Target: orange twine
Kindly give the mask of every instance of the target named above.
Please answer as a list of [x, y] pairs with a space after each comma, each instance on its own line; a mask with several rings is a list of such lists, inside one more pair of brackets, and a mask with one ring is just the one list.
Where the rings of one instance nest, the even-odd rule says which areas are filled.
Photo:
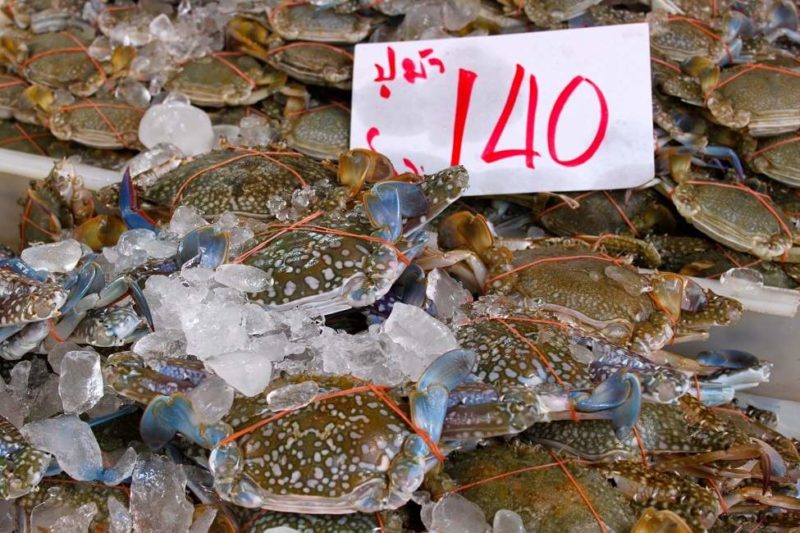
[[[413, 422], [385, 392], [393, 387], [368, 384], [359, 387], [331, 392], [316, 397], [312, 402], [320, 402], [339, 397], [364, 392], [371, 392], [397, 414], [410, 429], [425, 441], [432, 453], [439, 461], [443, 462], [445, 457], [441, 450], [426, 432], [417, 426]], [[221, 441], [218, 446], [224, 446], [250, 433], [299, 409], [295, 408], [282, 411], [248, 426], [228, 436]]]

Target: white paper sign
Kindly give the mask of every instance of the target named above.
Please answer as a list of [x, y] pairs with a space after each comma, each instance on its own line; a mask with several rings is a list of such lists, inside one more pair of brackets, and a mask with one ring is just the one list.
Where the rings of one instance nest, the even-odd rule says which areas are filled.
[[363, 44], [356, 46], [350, 147], [370, 147], [389, 156], [399, 171], [433, 172], [453, 164], [464, 164], [470, 173], [469, 195], [624, 188], [642, 185], [654, 175], [649, 35], [647, 24], [626, 25], [495, 36], [389, 43]]

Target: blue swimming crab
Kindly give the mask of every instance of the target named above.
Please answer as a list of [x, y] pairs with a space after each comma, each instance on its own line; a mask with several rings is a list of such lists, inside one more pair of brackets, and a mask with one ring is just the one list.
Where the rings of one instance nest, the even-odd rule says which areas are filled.
[[707, 292], [686, 277], [668, 273], [641, 274], [623, 258], [623, 254], [632, 253], [651, 266], [661, 261], [654, 248], [634, 239], [620, 236], [603, 236], [586, 239], [497, 240], [483, 217], [457, 212], [440, 225], [440, 240], [450, 252], [430, 254], [417, 262], [424, 268], [465, 263], [458, 266], [458, 274], [475, 290], [497, 295], [515, 294], [533, 307], [557, 315], [559, 319], [584, 331], [643, 353], [658, 349], [674, 339], [705, 335], [711, 326], [734, 323], [741, 315], [741, 303]]
[[[475, 353], [455, 349], [432, 362], [417, 382], [392, 387], [375, 385], [349, 376], [299, 375], [277, 379], [263, 393], [251, 398], [236, 396], [231, 411], [217, 424], [201, 424], [186, 393], [206, 377], [199, 361], [175, 360], [150, 361], [151, 369], [131, 353], [121, 352], [110, 357], [103, 371], [107, 384], [125, 397], [147, 405], [141, 423], [142, 439], [153, 447], [160, 447], [178, 432], [191, 441], [212, 450], [208, 460], [217, 492], [225, 499], [243, 507], [318, 514], [336, 514], [394, 509], [404, 504], [420, 484], [425, 473], [454, 448], [492, 436], [518, 433], [537, 421], [568, 416], [577, 409], [612, 418], [615, 426], [633, 424], [629, 417], [638, 401], [630, 397], [630, 380], [623, 375], [607, 380], [605, 389], [587, 398], [574, 398], [563, 392], [497, 395], [489, 385], [464, 384], [467, 380], [474, 382]], [[270, 409], [270, 394], [285, 387], [311, 382], [315, 382], [319, 391], [306, 402], [280, 412]]]
[[38, 485], [45, 473], [50, 463], [50, 455], [35, 448], [27, 442], [16, 427], [4, 417], [0, 416], [0, 466], [2, 470], [0, 477], [0, 498], [5, 499], [16, 498], [28, 493]]

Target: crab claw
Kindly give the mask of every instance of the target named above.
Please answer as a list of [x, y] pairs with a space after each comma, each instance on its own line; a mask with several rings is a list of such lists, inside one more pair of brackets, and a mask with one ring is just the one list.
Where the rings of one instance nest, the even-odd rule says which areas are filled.
[[191, 261], [196, 261], [197, 266], [213, 269], [227, 261], [229, 252], [230, 241], [228, 232], [218, 230], [211, 226], [206, 226], [194, 230], [184, 236], [178, 245], [177, 258], [179, 265], [183, 265]]
[[394, 168], [390, 160], [382, 154], [366, 149], [352, 149], [340, 155], [338, 171], [338, 179], [340, 184], [348, 187], [351, 196], [355, 196], [362, 188], [365, 182], [380, 182], [396, 174]]
[[154, 327], [151, 311], [144, 295], [138, 284], [130, 278], [126, 276], [118, 278], [102, 289], [99, 294], [99, 298], [93, 307], [98, 308], [105, 307], [119, 300], [126, 295], [130, 295], [137, 310], [146, 321], [152, 331]]
[[622, 439], [629, 434], [638, 418], [641, 407], [641, 386], [636, 376], [625, 371], [621, 371], [614, 374], [595, 388], [590, 397], [576, 401], [575, 406], [578, 411], [593, 412], [610, 410], [610, 416], [617, 438]]
[[416, 389], [410, 395], [411, 420], [421, 429], [425, 431], [434, 442], [438, 442], [441, 434], [447, 409], [449, 392], [464, 381], [471, 373], [477, 357], [474, 351], [457, 349], [445, 353], [429, 365], [418, 380]]
[[46, 270], [36, 270], [19, 258], [13, 257], [0, 260], [0, 268], [8, 268], [18, 274], [37, 281], [46, 282], [49, 275]]
[[155, 221], [139, 208], [136, 191], [132, 181], [129, 168], [126, 168], [121, 184], [119, 196], [119, 207], [123, 221], [129, 229], [147, 229], [153, 231], [157, 228]]
[[371, 222], [377, 229], [375, 235], [391, 242], [397, 241], [401, 235], [402, 227], [402, 219], [399, 194], [395, 191], [389, 189], [388, 191], [378, 192], [371, 191], [364, 194], [363, 199], [366, 213]]
[[453, 250], [460, 249], [472, 250], [480, 256], [494, 244], [494, 232], [489, 222], [481, 215], [475, 215], [466, 211], [460, 211], [447, 217], [439, 226], [439, 235], [440, 243], [444, 248]]
[[179, 432], [187, 438], [203, 447], [212, 448], [232, 432], [231, 427], [224, 423], [206, 424], [199, 422], [190, 400], [181, 393], [175, 393], [170, 396], [157, 396], [149, 403], [142, 416], [140, 424], [140, 433], [145, 443], [153, 450], [160, 449]]
[[745, 178], [744, 170], [739, 157], [735, 150], [731, 148], [723, 146], [707, 146], [701, 151], [704, 155], [728, 161], [732, 165], [741, 181]]
[[90, 294], [100, 293], [103, 289], [104, 281], [104, 275], [99, 265], [95, 261], [90, 261], [81, 268], [72, 284], [69, 288], [70, 292], [67, 301], [61, 309], [61, 313], [65, 315], [72, 311], [80, 301]]

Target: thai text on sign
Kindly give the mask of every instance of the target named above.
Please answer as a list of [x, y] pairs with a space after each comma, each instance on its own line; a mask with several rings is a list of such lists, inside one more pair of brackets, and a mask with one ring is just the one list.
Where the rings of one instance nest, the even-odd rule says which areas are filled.
[[470, 171], [469, 195], [624, 188], [646, 184], [654, 175], [649, 37], [646, 23], [615, 26], [495, 36], [357, 45], [355, 57], [350, 147], [369, 147], [390, 156], [399, 172], [431, 173], [449, 165], [462, 164]]

